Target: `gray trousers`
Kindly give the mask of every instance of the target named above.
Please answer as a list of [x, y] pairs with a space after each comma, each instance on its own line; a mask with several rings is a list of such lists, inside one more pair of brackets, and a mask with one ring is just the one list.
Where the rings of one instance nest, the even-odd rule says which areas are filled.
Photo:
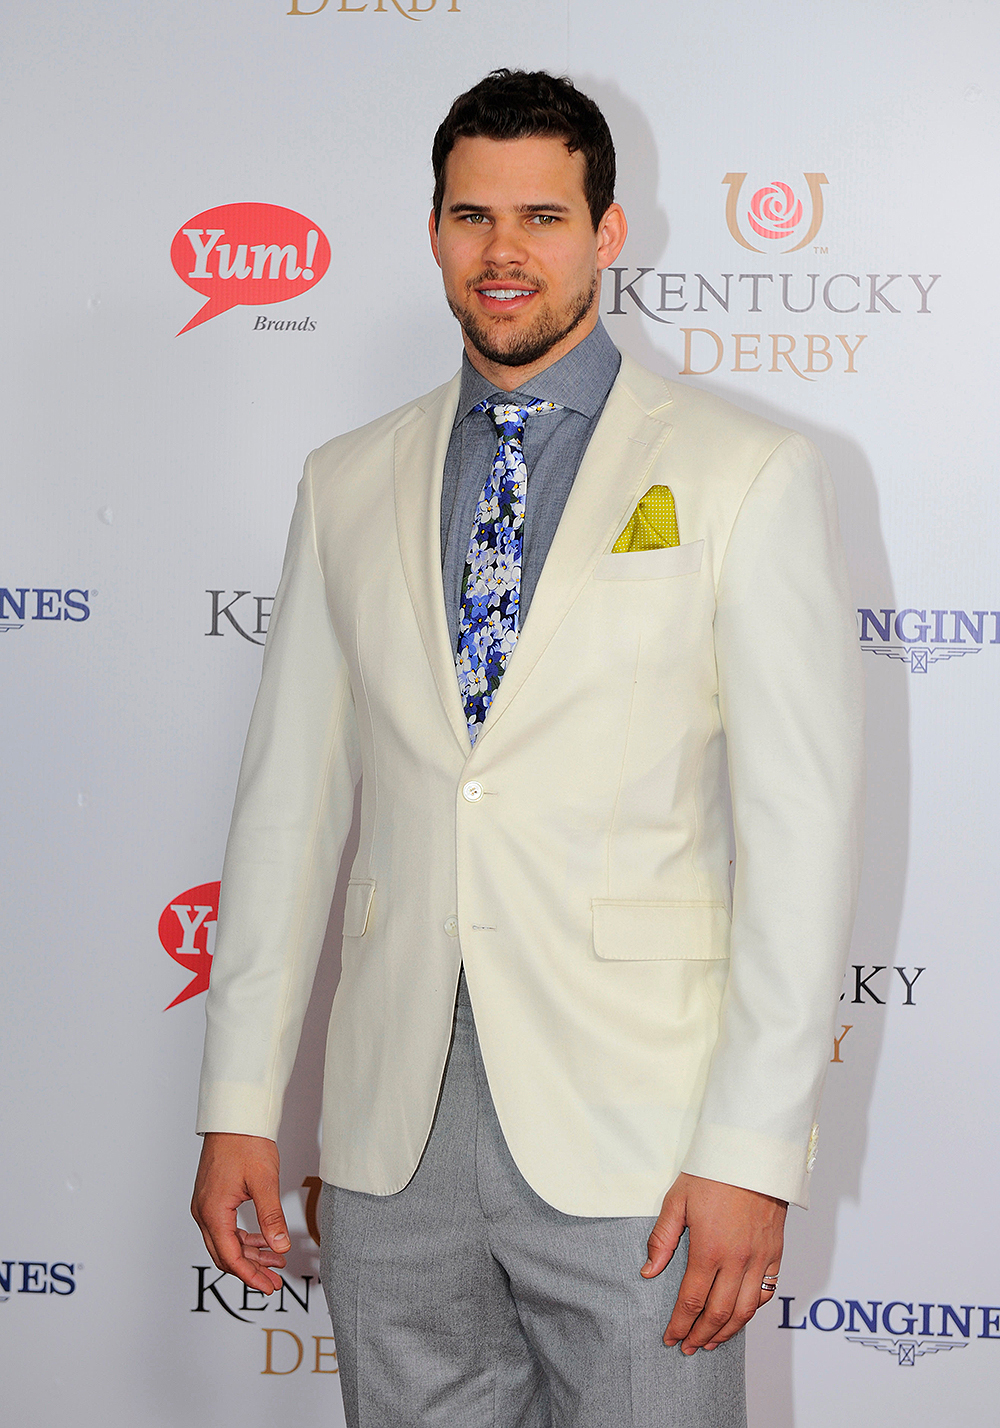
[[347, 1428], [745, 1428], [743, 1333], [722, 1346], [688, 1357], [661, 1342], [686, 1262], [686, 1236], [666, 1271], [650, 1282], [639, 1276], [653, 1219], [574, 1217], [554, 1209], [530, 1189], [511, 1159], [493, 1107], [463, 977], [458, 1000], [454, 1035], [436, 1119], [423, 1159], [408, 1186], [393, 1196], [376, 1196], [324, 1185], [321, 1202], [322, 1275], [334, 1328]]

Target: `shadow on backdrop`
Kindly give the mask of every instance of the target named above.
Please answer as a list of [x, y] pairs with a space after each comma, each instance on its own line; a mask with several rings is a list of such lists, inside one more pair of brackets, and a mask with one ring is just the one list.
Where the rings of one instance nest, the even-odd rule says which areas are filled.
[[[796, 1316], [828, 1287], [841, 1203], [858, 1203], [868, 1136], [869, 1107], [884, 1036], [885, 1016], [873, 1027], [863, 1005], [854, 1004], [855, 976], [849, 969], [836, 1031], [843, 1039], [840, 1062], [831, 1065], [821, 1117], [821, 1141], [809, 1213], [790, 1212], [781, 1289], [796, 1296]], [[868, 783], [864, 866], [850, 964], [893, 966], [896, 959], [908, 856], [911, 757], [908, 690], [902, 670], [866, 659]], [[714, 376], [691, 383], [778, 424], [801, 431], [817, 444], [830, 466], [837, 494], [852, 589], [857, 605], [895, 608], [893, 581], [880, 521], [878, 490], [866, 453], [849, 432], [820, 424], [744, 388], [732, 389]], [[619, 174], [618, 195], [631, 227], [619, 264], [648, 264], [668, 269], [669, 218], [658, 203], [660, 170], [657, 137], [643, 111], [617, 84], [582, 74], [576, 81], [603, 109], [616, 140]], [[783, 1306], [775, 1304], [752, 1324], [748, 1338], [748, 1388], [751, 1422], [770, 1428], [795, 1428], [792, 1375], [793, 1332], [775, 1332]], [[678, 379], [676, 365], [654, 344], [652, 323], [636, 309], [615, 323], [610, 334], [644, 365], [675, 383]], [[601, 310], [606, 313], [612, 301], [605, 291]]]
[[281, 1188], [287, 1216], [291, 1212], [290, 1201], [296, 1193], [300, 1196], [305, 1229], [288, 1226], [292, 1242], [286, 1272], [295, 1278], [313, 1274], [315, 1284], [319, 1276], [319, 1251], [315, 1231], [315, 1191], [319, 1173], [319, 1145], [326, 1038], [332, 1004], [341, 971], [341, 948], [346, 890], [359, 839], [360, 783], [355, 796], [354, 815], [332, 902], [326, 934], [295, 1063], [286, 1096], [284, 1114], [278, 1140], [281, 1165]]

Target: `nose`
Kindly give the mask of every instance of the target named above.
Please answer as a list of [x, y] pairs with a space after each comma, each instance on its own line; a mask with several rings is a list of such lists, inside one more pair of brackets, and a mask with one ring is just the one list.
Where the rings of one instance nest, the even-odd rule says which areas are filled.
[[484, 260], [492, 266], [501, 267], [523, 265], [527, 259], [527, 247], [523, 230], [517, 221], [498, 216], [494, 221], [483, 254]]

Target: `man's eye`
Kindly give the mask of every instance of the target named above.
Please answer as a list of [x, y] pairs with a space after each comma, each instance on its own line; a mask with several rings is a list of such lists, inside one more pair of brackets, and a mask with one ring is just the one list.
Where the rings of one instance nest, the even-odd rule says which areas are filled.
[[556, 215], [542, 214], [534, 215], [535, 221], [540, 225], [545, 226], [549, 226], [557, 222]]

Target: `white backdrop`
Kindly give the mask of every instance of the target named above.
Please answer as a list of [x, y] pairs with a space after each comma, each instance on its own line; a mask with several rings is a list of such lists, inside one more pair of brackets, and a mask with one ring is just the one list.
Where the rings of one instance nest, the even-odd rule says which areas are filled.
[[[829, 457], [840, 496], [870, 690], [871, 801], [864, 891], [825, 1106], [812, 1212], [793, 1212], [779, 1302], [749, 1332], [753, 1428], [992, 1424], [1000, 1378], [1000, 1270], [993, 1220], [997, 1171], [994, 888], [998, 755], [986, 717], [999, 698], [1000, 622], [994, 444], [999, 23], [991, 0], [834, 0], [820, 8], [774, 0], [610, 7], [601, 0], [174, 0], [171, 5], [55, 0], [8, 15], [2, 91], [6, 266], [2, 395], [6, 444], [0, 550], [0, 666], [3, 682], [3, 1212], [0, 1224], [0, 1402], [11, 1423], [193, 1427], [343, 1421], [303, 1182], [316, 1174], [321, 1028], [337, 972], [334, 953], [321, 972], [282, 1141], [286, 1205], [296, 1240], [283, 1303], [264, 1302], [213, 1271], [186, 1209], [198, 1148], [192, 1129], [213, 906], [236, 772], [300, 464], [308, 449], [446, 379], [461, 350], [426, 243], [430, 140], [453, 95], [499, 63], [567, 71], [603, 105], [616, 135], [630, 238], [601, 302], [611, 337], [640, 360], [809, 433]], [[208, 274], [225, 261], [239, 303], [178, 334], [224, 281], [187, 287], [170, 260], [199, 269], [187, 227], [195, 233]]]

